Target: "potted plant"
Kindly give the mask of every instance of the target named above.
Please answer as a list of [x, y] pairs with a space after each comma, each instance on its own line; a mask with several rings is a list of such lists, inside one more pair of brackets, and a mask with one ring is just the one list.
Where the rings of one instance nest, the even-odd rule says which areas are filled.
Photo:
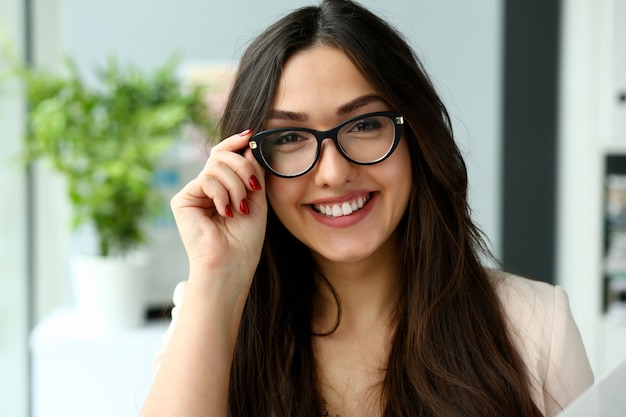
[[140, 271], [147, 263], [144, 249], [148, 238], [148, 221], [162, 205], [162, 197], [152, 183], [154, 173], [162, 157], [181, 136], [182, 128], [190, 124], [208, 133], [212, 126], [201, 87], [184, 88], [176, 74], [176, 59], [169, 60], [164, 66], [153, 71], [142, 71], [133, 67], [121, 67], [114, 58], [95, 72], [95, 79], [88, 83], [80, 74], [74, 62], [68, 58], [64, 75], [24, 68], [18, 72], [25, 83], [28, 103], [28, 132], [25, 144], [27, 161], [45, 160], [66, 179], [68, 196], [73, 210], [73, 228], [89, 226], [97, 238], [98, 253], [93, 256], [78, 256], [73, 262], [73, 273], [79, 294], [78, 304], [114, 326], [133, 326], [141, 323], [144, 306], [140, 299], [144, 284]]

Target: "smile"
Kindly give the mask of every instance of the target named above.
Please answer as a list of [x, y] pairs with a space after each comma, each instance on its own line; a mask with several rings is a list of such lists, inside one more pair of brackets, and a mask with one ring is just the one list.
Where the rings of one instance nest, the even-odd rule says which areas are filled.
[[338, 217], [347, 216], [363, 208], [371, 198], [370, 194], [366, 194], [368, 195], [361, 196], [353, 200], [347, 201], [341, 203], [329, 204], [314, 204], [313, 207], [315, 211], [326, 216], [331, 217]]

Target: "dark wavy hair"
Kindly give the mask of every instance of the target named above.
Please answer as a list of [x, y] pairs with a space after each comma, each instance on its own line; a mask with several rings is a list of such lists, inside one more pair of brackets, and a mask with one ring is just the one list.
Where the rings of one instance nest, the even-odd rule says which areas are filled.
[[[354, 2], [342, 0], [325, 0], [317, 7], [306, 7], [293, 11], [272, 25], [253, 41], [243, 55], [221, 124], [222, 136], [226, 137], [248, 128], [260, 130], [268, 117], [282, 70], [287, 60], [296, 53], [318, 45], [336, 46], [345, 53], [392, 109], [403, 114], [406, 125], [405, 134], [412, 162], [412, 189], [409, 203], [399, 226], [401, 240], [401, 298], [396, 313], [397, 324], [384, 379], [381, 384], [381, 414], [385, 416], [498, 416], [541, 416], [531, 397], [526, 367], [506, 330], [505, 318], [494, 288], [480, 260], [480, 255], [489, 254], [481, 234], [471, 220], [467, 199], [467, 172], [462, 156], [454, 141], [449, 116], [417, 57], [402, 36], [382, 20]], [[234, 416], [277, 417], [320, 415], [320, 399], [316, 385], [316, 366], [311, 343], [312, 296], [321, 279], [308, 249], [285, 229], [270, 207], [264, 248], [243, 314], [233, 360], [229, 396], [229, 415]]]

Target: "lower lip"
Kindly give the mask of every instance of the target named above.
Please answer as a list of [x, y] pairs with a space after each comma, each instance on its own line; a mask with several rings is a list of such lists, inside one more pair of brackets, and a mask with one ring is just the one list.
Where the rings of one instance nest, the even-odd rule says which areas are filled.
[[373, 193], [367, 204], [361, 209], [346, 216], [334, 217], [323, 215], [314, 210], [312, 206], [308, 206], [308, 208], [315, 220], [324, 225], [337, 228], [343, 228], [352, 226], [362, 221], [372, 210], [377, 200], [378, 194]]

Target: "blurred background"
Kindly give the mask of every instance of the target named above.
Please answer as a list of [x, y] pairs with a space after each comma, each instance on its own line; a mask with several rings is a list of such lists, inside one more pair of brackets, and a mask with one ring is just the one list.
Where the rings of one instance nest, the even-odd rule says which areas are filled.
[[[494, 254], [516, 272], [565, 287], [598, 378], [626, 357], [626, 243], [625, 201], [626, 196], [626, 0], [536, 0], [525, 2], [498, 0], [439, 0], [365, 0], [361, 2], [397, 27], [421, 57], [452, 117], [456, 138], [466, 158], [470, 180], [470, 200], [475, 220], [487, 236]], [[0, 382], [0, 416], [137, 415], [149, 383], [151, 361], [167, 323], [156, 318], [134, 329], [99, 331], [72, 315], [74, 296], [70, 283], [69, 258], [84, 242], [70, 231], [71, 215], [63, 178], [45, 166], [16, 164], [26, 130], [27, 110], [23, 85], [2, 75], [4, 63], [0, 61]], [[10, 45], [23, 60], [33, 67], [55, 72], [69, 55], [88, 79], [111, 56], [148, 72], [159, 67], [176, 52], [181, 57], [177, 77], [186, 82], [201, 78], [224, 82], [250, 39], [286, 11], [312, 2], [301, 0], [232, 1], [180, 0], [175, 2], [160, 0], [0, 0], [0, 45]], [[175, 284], [186, 277], [185, 258], [171, 218], [165, 216], [150, 224], [153, 260], [145, 307], [158, 313], [167, 307]], [[202, 164], [203, 153], [196, 150], [163, 159], [159, 184], [164, 195], [172, 194]]]

